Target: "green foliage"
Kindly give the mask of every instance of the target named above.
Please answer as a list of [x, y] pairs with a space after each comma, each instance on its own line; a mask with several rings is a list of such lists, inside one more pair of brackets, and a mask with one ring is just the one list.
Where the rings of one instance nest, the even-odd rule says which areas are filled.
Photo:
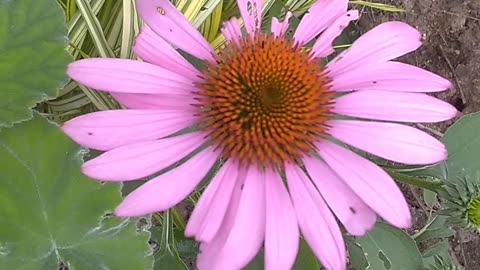
[[[161, 226], [156, 226], [152, 228], [152, 236], [151, 240], [155, 241], [158, 246], [158, 250], [155, 255], [155, 264], [154, 269], [157, 270], [166, 269], [179, 270], [181, 269], [188, 270], [188, 268], [181, 258], [177, 249], [173, 227], [172, 217], [170, 211], [168, 210], [163, 213], [163, 219], [158, 220], [162, 222]], [[154, 215], [157, 217], [159, 215]]]
[[450, 225], [446, 223], [447, 219], [445, 216], [436, 216], [420, 231], [414, 237], [415, 241], [419, 242], [429, 240], [435, 238], [446, 238], [451, 236], [454, 235], [454, 231], [448, 226]]
[[381, 3], [357, 0], [350, 0], [349, 3], [363, 6], [388, 12], [406, 12], [406, 10], [402, 8], [397, 7], [393, 5], [385, 4]]
[[152, 263], [151, 249], [147, 242], [149, 235], [146, 231], [138, 233], [135, 223], [112, 217], [108, 215], [121, 200], [119, 184], [104, 184], [93, 181], [82, 175], [80, 171], [84, 151], [68, 139], [56, 125], [49, 123], [36, 113], [33, 120], [21, 123], [0, 133], [0, 240], [0, 269], [56, 269], [61, 264], [67, 265], [70, 269], [151, 269]]
[[54, 0], [1, 0], [0, 5], [0, 126], [10, 126], [16, 122], [30, 118], [32, 114], [30, 109], [38, 102], [53, 98], [57, 95], [58, 91], [66, 82], [65, 74], [65, 66], [72, 60], [65, 50], [67, 30], [64, 23], [64, 16], [60, 8]]
[[414, 240], [407, 234], [403, 231], [392, 226], [382, 223], [377, 223], [374, 229], [362, 237], [355, 237], [352, 242], [347, 242], [350, 256], [350, 261], [353, 268], [358, 270], [365, 269], [372, 269], [379, 270], [386, 269], [390, 270], [405, 269], [414, 270], [423, 269], [423, 263], [421, 254]]
[[480, 170], [480, 164], [478, 161], [478, 156], [480, 152], [480, 113], [474, 113], [462, 117], [451, 126], [446, 132], [442, 140], [446, 146], [448, 151], [447, 169], [448, 175], [448, 180], [455, 182], [466, 175], [475, 176]]
[[[321, 266], [316, 257], [306, 242], [302, 239], [300, 239], [300, 243], [298, 252], [295, 263], [292, 270], [318, 270], [322, 269]], [[256, 257], [251, 261], [249, 265], [246, 266], [244, 270], [264, 270], [264, 251], [260, 250]], [[329, 247], [324, 247], [327, 248]]]
[[427, 250], [423, 253], [425, 267], [430, 270], [460, 270], [462, 269], [455, 260], [450, 257], [450, 250], [451, 248], [449, 244], [448, 240], [444, 240], [433, 245]]

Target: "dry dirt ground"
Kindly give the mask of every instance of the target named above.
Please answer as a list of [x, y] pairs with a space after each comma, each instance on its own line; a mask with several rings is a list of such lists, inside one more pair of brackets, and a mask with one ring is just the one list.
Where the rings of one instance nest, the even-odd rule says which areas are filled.
[[[394, 5], [405, 9], [407, 13], [396, 13], [384, 12], [367, 8], [362, 8], [362, 16], [358, 23], [359, 31], [364, 32], [383, 22], [395, 20], [406, 22], [415, 27], [423, 34], [424, 44], [419, 50], [402, 58], [401, 61], [416, 65], [434, 72], [451, 80], [454, 85], [453, 89], [437, 94], [438, 97], [452, 104], [464, 114], [480, 111], [480, 0], [383, 0], [378, 2]], [[452, 246], [451, 253], [466, 270], [480, 270], [480, 236], [457, 230], [457, 234], [450, 239]], [[421, 193], [414, 189], [406, 188], [404, 190], [410, 202], [417, 229], [426, 223], [425, 208], [422, 204]], [[434, 134], [441, 135], [453, 121], [424, 127]]]

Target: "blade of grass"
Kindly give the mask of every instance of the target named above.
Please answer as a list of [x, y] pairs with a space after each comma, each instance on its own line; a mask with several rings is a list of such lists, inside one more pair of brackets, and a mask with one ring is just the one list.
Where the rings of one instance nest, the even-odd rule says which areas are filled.
[[92, 38], [96, 48], [100, 56], [105, 57], [115, 57], [115, 56], [112, 50], [108, 45], [107, 41], [99, 21], [95, 15], [89, 3], [85, 0], [75, 0], [77, 4], [78, 8], [82, 15], [86, 23], [89, 32]]
[[120, 55], [119, 53], [120, 58], [133, 58], [132, 47], [135, 36], [139, 33], [134, 30], [138, 28], [138, 17], [135, 3], [131, 0], [123, 0], [123, 5], [122, 9], [123, 13], [122, 33], [120, 47]]
[[201, 24], [200, 31], [205, 38], [211, 43], [216, 37], [218, 33], [221, 22], [222, 9], [223, 3], [222, 1], [218, 1], [208, 1], [211, 2], [218, 2], [217, 6], [213, 6], [213, 12], [210, 7], [205, 6], [205, 9], [201, 11], [193, 23], [195, 26], [195, 24], [204, 13], [210, 13], [206, 20]]
[[379, 3], [373, 2], [364, 1], [360, 0], [352, 0], [348, 2], [351, 4], [355, 4], [364, 6], [389, 12], [406, 12], [405, 9], [397, 7], [392, 5]]
[[206, 2], [206, 0], [181, 0], [177, 2], [177, 7], [184, 15], [187, 19], [191, 22], [195, 19], [202, 8]]

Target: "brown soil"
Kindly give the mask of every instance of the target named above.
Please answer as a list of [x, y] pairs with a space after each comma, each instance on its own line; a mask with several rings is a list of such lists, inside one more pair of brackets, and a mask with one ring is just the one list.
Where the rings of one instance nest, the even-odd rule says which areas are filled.
[[[383, 22], [395, 20], [406, 22], [415, 27], [423, 34], [424, 46], [415, 52], [403, 57], [402, 61], [421, 67], [434, 72], [451, 80], [454, 85], [453, 89], [435, 95], [438, 97], [451, 103], [464, 114], [480, 111], [480, 0], [384, 0], [379, 2], [404, 8], [407, 13], [396, 13], [384, 12], [367, 8], [362, 8], [362, 16], [358, 23], [359, 30], [364, 32]], [[451, 240], [452, 247], [451, 253], [466, 270], [480, 270], [480, 236], [457, 230], [457, 234]], [[426, 214], [418, 191], [404, 189], [412, 207], [412, 212], [414, 216], [415, 228], [421, 228], [426, 223]], [[424, 127], [440, 136], [453, 121], [432, 125]]]

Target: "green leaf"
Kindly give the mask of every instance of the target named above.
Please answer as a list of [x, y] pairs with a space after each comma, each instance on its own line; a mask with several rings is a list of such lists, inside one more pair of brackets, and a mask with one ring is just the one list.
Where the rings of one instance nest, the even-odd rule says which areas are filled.
[[119, 184], [103, 184], [89, 179], [81, 174], [80, 169], [84, 152], [64, 135], [58, 127], [36, 114], [32, 120], [20, 123], [0, 132], [0, 269], [32, 270], [45, 269], [57, 269], [61, 263], [72, 269], [126, 269], [152, 269], [151, 249], [148, 243], [149, 233], [145, 232], [138, 233], [135, 223], [108, 215], [121, 199]]
[[446, 259], [450, 259], [449, 251], [450, 247], [448, 240], [444, 240], [431, 246], [422, 254], [425, 267], [429, 267], [429, 266], [434, 264], [435, 262], [435, 256], [439, 256]]
[[297, 255], [296, 261], [294, 265], [293, 270], [318, 270], [322, 269], [320, 264], [310, 248], [306, 242], [302, 239], [300, 241], [299, 251]]
[[442, 140], [446, 146], [448, 151], [447, 169], [448, 175], [448, 180], [456, 182], [459, 177], [464, 177], [465, 174], [475, 176], [480, 170], [480, 164], [478, 161], [478, 156], [480, 152], [480, 113], [474, 113], [462, 117], [451, 126], [446, 132]]
[[[300, 239], [300, 243], [298, 252], [295, 263], [292, 270], [318, 270], [322, 269], [320, 264], [311, 250], [307, 243], [302, 239]], [[264, 252], [262, 248], [257, 255], [244, 270], [264, 270]]]
[[[378, 222], [372, 231], [368, 232], [365, 236], [361, 237], [355, 238], [355, 242], [363, 251], [368, 264], [368, 269], [383, 270], [381, 269], [398, 270], [411, 270], [424, 269], [423, 266], [422, 257], [413, 239], [403, 231], [387, 224]], [[366, 269], [363, 260], [356, 260], [351, 262], [354, 269]], [[351, 247], [348, 251], [352, 251]]]
[[438, 215], [433, 218], [431, 222], [424, 227], [421, 231], [414, 236], [415, 242], [419, 242], [435, 238], [444, 238], [452, 236], [455, 232], [447, 225], [446, 220], [447, 222], [447, 217]]
[[368, 261], [365, 255], [365, 253], [362, 247], [351, 237], [345, 237], [345, 243], [348, 251], [350, 264], [356, 268], [354, 269], [367, 269], [369, 265]]
[[30, 118], [32, 114], [30, 108], [34, 107], [36, 103], [55, 97], [62, 86], [66, 83], [65, 70], [66, 65], [72, 60], [65, 50], [67, 42], [65, 20], [62, 10], [55, 0], [0, 0], [0, 126], [10, 126], [16, 122]]
[[423, 199], [425, 203], [429, 208], [433, 208], [433, 207], [438, 200], [437, 199], [437, 193], [434, 192], [426, 189], [423, 189]]

